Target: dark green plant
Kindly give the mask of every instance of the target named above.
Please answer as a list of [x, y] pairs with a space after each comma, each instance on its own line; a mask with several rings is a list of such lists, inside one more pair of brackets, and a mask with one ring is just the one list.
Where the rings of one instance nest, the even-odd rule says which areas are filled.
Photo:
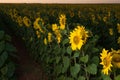
[[0, 31], [0, 80], [15, 80], [15, 73], [14, 75], [15, 69], [15, 65], [11, 59], [14, 55], [15, 51], [16, 53], [16, 48], [12, 45], [11, 44], [11, 37], [9, 35], [5, 34], [5, 32], [4, 31]]

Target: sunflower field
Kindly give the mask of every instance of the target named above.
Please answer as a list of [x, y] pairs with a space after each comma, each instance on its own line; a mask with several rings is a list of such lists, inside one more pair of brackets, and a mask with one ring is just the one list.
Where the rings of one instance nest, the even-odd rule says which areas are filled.
[[[12, 32], [15, 34], [13, 35], [19, 36], [25, 43], [25, 45], [30, 54], [34, 59], [37, 63], [41, 64], [49, 78], [49, 80], [120, 80], [120, 5], [118, 4], [0, 4], [0, 11], [1, 17], [0, 17], [3, 22], [9, 26], [5, 27]], [[0, 26], [2, 26], [1, 22]]]

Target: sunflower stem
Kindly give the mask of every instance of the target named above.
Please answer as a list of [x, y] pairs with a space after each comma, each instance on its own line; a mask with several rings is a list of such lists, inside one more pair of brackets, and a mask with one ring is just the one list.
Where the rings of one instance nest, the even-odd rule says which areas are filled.
[[114, 79], [115, 80], [116, 74], [116, 69], [114, 67], [113, 71]]
[[[84, 63], [85, 72], [86, 80], [89, 80], [89, 75], [86, 68], [87, 68], [86, 64]], [[81, 49], [82, 55], [85, 56], [85, 54], [83, 50], [82, 51], [82, 47]]]

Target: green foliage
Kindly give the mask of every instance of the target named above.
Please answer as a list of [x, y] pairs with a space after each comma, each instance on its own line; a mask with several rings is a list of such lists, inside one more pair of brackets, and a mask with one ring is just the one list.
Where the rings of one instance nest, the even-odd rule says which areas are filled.
[[[24, 40], [27, 47], [27, 48], [36, 61], [44, 63], [43, 64], [43, 66], [45, 70], [48, 74], [49, 75], [53, 77], [54, 75], [55, 80], [110, 80], [114, 79], [109, 76], [114, 76], [115, 80], [119, 80], [119, 71], [117, 71], [117, 77], [115, 76], [113, 72], [109, 75], [108, 76], [101, 74], [102, 66], [101, 68], [100, 61], [100, 54], [103, 48], [109, 49], [113, 48], [118, 50], [120, 45], [120, 44], [117, 43], [117, 40], [120, 35], [120, 33], [118, 33], [117, 27], [117, 23], [120, 23], [119, 11], [119, 6], [118, 4], [114, 5], [85, 5], [55, 5], [51, 4], [53, 5], [40, 5], [40, 7], [36, 7], [36, 5], [32, 6], [33, 7], [28, 6], [27, 8], [21, 9], [25, 6], [19, 7], [21, 5], [14, 5], [17, 7], [13, 8], [10, 6], [12, 9], [8, 10], [12, 13], [16, 13], [14, 14], [10, 14], [4, 10], [6, 6], [2, 7], [1, 12], [3, 11], [6, 14], [15, 22], [16, 22], [17, 27], [12, 27], [11, 29], [15, 30], [16, 34], [20, 35], [23, 39]], [[70, 33], [77, 25], [81, 25], [85, 26], [85, 29], [88, 30], [89, 37], [86, 42], [82, 47], [80, 50], [72, 51], [69, 38], [68, 38]], [[65, 30], [60, 30], [60, 33], [62, 37], [60, 43], [57, 43], [56, 35], [55, 35], [54, 31], [52, 31], [51, 27], [55, 22], [60, 28], [59, 19], [60, 18], [58, 18], [60, 14], [65, 14], [67, 19], [65, 27], [66, 27]], [[2, 61], [1, 67], [3, 66], [6, 61], [7, 57], [3, 55], [4, 49], [6, 49], [6, 52], [10, 51], [14, 52], [15, 48], [8, 43], [4, 41], [0, 41], [0, 54], [4, 56], [0, 61]], [[40, 39], [36, 34], [36, 30], [33, 28], [35, 19], [39, 17], [43, 19], [44, 24], [42, 24], [42, 21], [38, 22], [40, 27], [44, 30], [45, 30], [45, 33], [40, 32]], [[23, 24], [23, 26], [18, 26], [18, 24], [16, 18], [20, 17], [22, 17], [22, 21], [24, 16], [30, 18], [32, 24], [29, 28], [27, 27]], [[48, 31], [52, 33], [52, 42], [45, 45], [43, 41], [45, 37], [46, 39], [48, 35]], [[7, 41], [10, 41], [10, 37], [2, 32], [0, 32], [1, 33], [0, 38], [0, 40], [3, 40], [4, 34]], [[6, 74], [8, 70], [7, 70], [6, 66], [2, 68], [2, 74]], [[113, 30], [113, 35], [110, 35], [109, 30], [111, 27]], [[4, 18], [4, 21], [7, 22], [12, 21], [10, 20]], [[14, 70], [14, 67], [10, 69]], [[17, 17], [12, 16], [17, 15]], [[50, 80], [54, 80], [52, 79], [50, 78]]]
[[[2, 35], [1, 39], [0, 40], [0, 80], [10, 80], [14, 78], [14, 76], [15, 66], [13, 62], [12, 62], [10, 57], [12, 57], [11, 54], [15, 52], [16, 52], [15, 46], [14, 48], [9, 42], [11, 41], [10, 38], [11, 40], [10, 36], [5, 34], [4, 31], [0, 31], [0, 35]], [[3, 34], [4, 32], [4, 36]]]
[[77, 64], [77, 63], [73, 66], [71, 66], [70, 70], [70, 74], [71, 72], [72, 77], [77, 78], [77, 76], [80, 71], [80, 64]]
[[117, 75], [115, 78], [115, 80], [120, 80], [120, 75]]

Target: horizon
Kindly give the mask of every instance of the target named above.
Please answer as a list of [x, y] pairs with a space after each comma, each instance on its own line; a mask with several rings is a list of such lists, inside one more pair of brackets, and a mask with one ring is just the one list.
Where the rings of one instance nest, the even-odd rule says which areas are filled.
[[48, 4], [97, 4], [95, 3], [99, 4], [103, 4], [106, 3], [110, 4], [114, 3], [112, 4], [116, 3], [119, 4], [120, 2], [120, 0], [103, 0], [105, 1], [101, 0], [91, 0], [93, 1], [89, 0], [83, 0], [85, 1], [81, 0], [52, 0], [54, 1], [48, 0], [18, 0], [20, 1], [12, 0], [0, 0], [0, 3], [35, 3]]

